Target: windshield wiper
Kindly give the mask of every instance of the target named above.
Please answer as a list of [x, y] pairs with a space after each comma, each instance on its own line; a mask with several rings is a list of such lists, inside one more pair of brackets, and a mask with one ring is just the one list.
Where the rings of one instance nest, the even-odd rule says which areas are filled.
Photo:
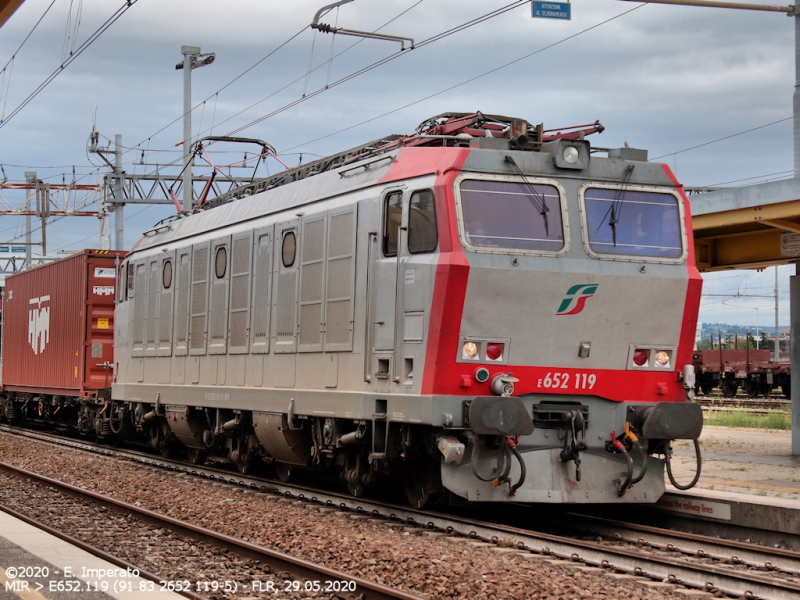
[[[550, 210], [546, 203], [544, 195], [538, 193], [534, 187], [530, 183], [522, 171], [511, 156], [506, 155], [504, 159], [506, 163], [510, 164], [512, 167], [523, 180], [524, 184], [527, 188], [531, 196], [534, 207], [539, 211], [543, 218], [545, 228], [546, 236], [549, 237], [549, 230], [548, 213]], [[537, 199], [539, 203], [537, 205]]]
[[624, 174], [622, 187], [617, 190], [611, 206], [602, 219], [595, 233], [597, 233], [609, 214], [610, 212], [610, 218], [608, 223], [612, 230], [612, 237], [614, 248], [617, 244], [617, 225], [619, 222], [624, 202], [624, 196], [626, 189], [629, 184], [635, 165], [628, 165]]

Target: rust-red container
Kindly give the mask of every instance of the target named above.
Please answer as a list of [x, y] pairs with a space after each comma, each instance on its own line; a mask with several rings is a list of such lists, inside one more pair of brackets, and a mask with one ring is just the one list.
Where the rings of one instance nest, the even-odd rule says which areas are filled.
[[114, 308], [118, 264], [126, 253], [119, 251], [85, 250], [80, 253], [6, 277], [4, 297], [4, 323], [2, 353], [2, 388], [11, 391], [89, 397], [99, 389], [109, 387], [112, 380]]

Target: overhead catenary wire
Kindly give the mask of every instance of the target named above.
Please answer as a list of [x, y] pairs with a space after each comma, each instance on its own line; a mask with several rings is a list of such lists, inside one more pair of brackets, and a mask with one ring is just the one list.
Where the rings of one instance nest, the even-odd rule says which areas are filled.
[[655, 160], [679, 154], [703, 147], [726, 140], [748, 133], [788, 121], [793, 120], [792, 116], [781, 119], [729, 135], [696, 145], [677, 151], [667, 153], [653, 158], [650, 160]]
[[94, 32], [71, 54], [66, 58], [58, 68], [54, 71], [24, 100], [15, 108], [4, 119], [0, 119], [0, 129], [8, 123], [22, 110], [64, 70], [75, 60], [89, 47], [112, 25], [139, 0], [126, 0], [125, 4], [120, 7]]
[[80, 25], [83, 5], [83, 0], [78, 0], [73, 26], [72, 11], [75, 0], [70, 0], [70, 5], [67, 17], [65, 29], [65, 35], [62, 47], [62, 54], [61, 58], [62, 64], [66, 57], [74, 52], [75, 46]]
[[[405, 50], [400, 50], [351, 73], [311, 93], [305, 94], [299, 98], [228, 133], [227, 135], [234, 135], [323, 93], [396, 59], [400, 56], [465, 30], [524, 5], [529, 4], [529, 0], [516, 0], [516, 1], [442, 32], [415, 44], [412, 48]], [[640, 8], [636, 6], [633, 10]], [[238, 115], [234, 115], [227, 120]]]
[[[456, 88], [486, 76], [497, 71], [512, 65], [520, 61], [535, 55], [543, 51], [565, 42], [636, 10], [642, 7], [641, 5], [632, 8], [620, 14], [605, 20], [592, 26], [538, 50], [533, 52], [476, 76], [416, 101], [360, 123], [316, 139], [311, 141], [317, 141], [358, 126], [365, 123], [370, 122], [387, 115], [440, 94]], [[464, 30], [479, 23], [484, 22], [489, 19], [514, 9], [526, 3], [525, 1], [517, 1], [499, 8], [493, 11], [444, 31], [424, 40], [415, 46], [419, 48]], [[337, 85], [355, 77], [385, 62], [385, 59], [373, 64], [347, 76], [331, 85]], [[136, 149], [143, 143], [159, 133], [169, 126], [168, 125], [130, 149]], [[297, 104], [296, 101], [277, 110], [281, 112]], [[284, 46], [290, 41], [299, 35], [300, 31], [282, 44], [279, 48]], [[278, 112], [274, 111], [256, 121], [260, 122]], [[220, 90], [224, 89], [243, 75], [244, 73], [225, 85]], [[260, 61], [261, 62], [278, 50], [278, 47]], [[405, 11], [404, 13], [420, 4], [421, 0]], [[338, 56], [353, 46], [351, 46], [336, 55]], [[298, 145], [287, 149], [287, 151], [298, 147]], [[244, 128], [240, 128], [233, 133], [237, 133]], [[400, 54], [399, 52], [389, 56], [396, 56]], [[254, 68], [255, 65], [248, 70]], [[246, 127], [253, 125], [249, 124]], [[178, 120], [177, 118], [173, 123]]]
[[[8, 90], [10, 86], [11, 72], [13, 69], [13, 63], [17, 55], [34, 32], [55, 3], [56, 0], [52, 0], [51, 2], [26, 36], [17, 48], [12, 54], [10, 58], [0, 71], [2, 75], [2, 82], [0, 82], [0, 98], [3, 98], [3, 107], [0, 113], [0, 120], [4, 116], [7, 99]], [[8, 66], [12, 64], [12, 69], [9, 71]], [[6, 81], [6, 73], [8, 69], [8, 79]]]
[[380, 119], [448, 92], [473, 82], [525, 60], [543, 52], [580, 36], [606, 24], [629, 14], [645, 6], [643, 4], [632, 8], [548, 45], [510, 61], [433, 93], [365, 120], [313, 139], [287, 148], [280, 151], [281, 154], [334, 136]]
[[26, 36], [14, 52], [11, 57], [3, 67], [0, 71], [5, 70], [14, 59], [19, 52], [34, 32], [38, 26], [42, 21], [54, 4], [55, 4], [56, 0], [52, 0], [51, 2]]
[[708, 188], [746, 181], [750, 181], [756, 179], [760, 179], [766, 177], [779, 176], [783, 176], [792, 174], [794, 170], [787, 170], [773, 173], [765, 174], [722, 182], [710, 184], [705, 186], [698, 186], [701, 187]]
[[[197, 109], [202, 103], [216, 96], [285, 46], [307, 30], [309, 26], [304, 26], [303, 28], [236, 77], [220, 88], [212, 95], [195, 105], [192, 110]], [[214, 130], [212, 128], [223, 124], [251, 109], [305, 78], [307, 73], [304, 73], [297, 78], [254, 103], [214, 125], [211, 129], [199, 132], [199, 136]], [[333, 56], [329, 60], [311, 69], [311, 73], [316, 71], [364, 41], [364, 39], [359, 39]], [[421, 4], [425, 0], [419, 0], [414, 4], [407, 8], [375, 29], [375, 31], [379, 31]], [[135, 146], [137, 147], [146, 141], [151, 139], [182, 119], [186, 115], [181, 115]], [[156, 153], [170, 150], [169, 149], [152, 151]], [[176, 159], [172, 164], [180, 164]]]
[[[340, 79], [335, 82], [297, 99], [284, 106], [241, 127], [226, 134], [230, 136], [263, 121], [326, 91], [382, 65], [401, 55], [404, 51], [398, 51]], [[526, 4], [529, 0], [516, 0], [516, 1], [437, 34], [419, 43], [414, 47], [419, 48], [464, 30]], [[217, 127], [244, 113], [296, 83], [306, 78], [306, 73], [303, 74], [287, 84], [263, 98], [214, 125]], [[304, 28], [274, 50], [260, 61], [245, 71], [245, 74], [308, 28]], [[420, 0], [376, 29], [379, 30], [420, 4], [424, 0]], [[181, 115], [147, 138], [151, 139], [181, 119]], [[348, 51], [363, 40], [359, 40], [335, 55], [334, 59]], [[243, 75], [238, 76], [214, 93], [219, 93]], [[312, 72], [324, 67], [327, 61], [312, 69]], [[176, 159], [171, 164], [175, 165], [179, 164], [180, 160]], [[205, 100], [195, 105], [192, 110], [200, 106]], [[200, 136], [209, 131], [200, 131]], [[140, 146], [145, 140], [135, 146]], [[213, 98], [213, 94], [206, 99]]]

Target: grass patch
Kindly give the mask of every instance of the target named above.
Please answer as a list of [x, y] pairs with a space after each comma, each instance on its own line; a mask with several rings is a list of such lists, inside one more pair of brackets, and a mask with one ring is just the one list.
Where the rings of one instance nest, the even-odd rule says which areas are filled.
[[734, 427], [764, 429], [785, 430], [791, 430], [791, 413], [780, 411], [772, 411], [767, 414], [755, 414], [743, 409], [729, 409], [731, 410], [708, 411], [704, 413], [704, 423], [713, 426]]

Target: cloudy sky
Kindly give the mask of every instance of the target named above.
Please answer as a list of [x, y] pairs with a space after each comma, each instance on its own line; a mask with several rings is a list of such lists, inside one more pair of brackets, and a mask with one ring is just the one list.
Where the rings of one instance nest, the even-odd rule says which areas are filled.
[[[94, 125], [103, 143], [123, 135], [125, 170], [142, 174], [155, 168], [134, 163], [168, 164], [180, 158], [183, 72], [174, 70], [184, 43], [217, 53], [214, 64], [193, 72], [193, 133], [202, 135], [231, 133], [268, 140], [288, 164], [331, 153], [392, 133], [408, 133], [427, 117], [446, 111], [479, 111], [517, 116], [550, 128], [601, 120], [607, 131], [592, 138], [593, 145], [615, 147], [626, 142], [671, 165], [685, 186], [740, 185], [791, 176], [792, 163], [793, 21], [782, 14], [644, 4], [617, 0], [573, 0], [571, 22], [531, 19], [531, 4], [504, 0], [356, 0], [327, 15], [322, 21], [350, 29], [377, 31], [413, 38], [421, 47], [398, 54], [398, 43], [333, 36], [313, 32], [307, 25], [326, 0], [137, 1], [38, 95], [0, 128], [0, 162], [10, 182], [20, 182], [31, 169], [47, 181], [59, 183], [75, 174], [80, 183], [95, 183], [101, 170], [99, 157], [87, 154], [87, 140]], [[120, 0], [28, 0], [0, 30], [0, 66], [14, 57], [0, 76], [0, 113], [6, 118], [76, 49], [126, 3]], [[725, 273], [706, 277], [707, 293], [700, 320], [774, 324], [774, 301], [766, 297], [774, 292], [774, 270], [763, 273]], [[95, 218], [68, 218], [48, 224], [48, 249], [52, 252], [98, 245]], [[130, 246], [144, 229], [175, 210], [160, 206], [128, 206], [125, 213], [126, 245]], [[0, 224], [0, 241], [10, 241], [25, 233], [22, 219], [6, 216]], [[425, 45], [420, 43], [504, 6], [510, 10]], [[788, 323], [788, 278], [794, 267], [780, 269], [781, 325]], [[340, 84], [348, 75], [396, 53], [397, 57]], [[21, 203], [25, 196], [5, 190], [1, 197], [13, 207]], [[213, 157], [218, 164], [243, 157], [240, 149]], [[40, 18], [41, 22], [18, 52], [18, 48]]]

